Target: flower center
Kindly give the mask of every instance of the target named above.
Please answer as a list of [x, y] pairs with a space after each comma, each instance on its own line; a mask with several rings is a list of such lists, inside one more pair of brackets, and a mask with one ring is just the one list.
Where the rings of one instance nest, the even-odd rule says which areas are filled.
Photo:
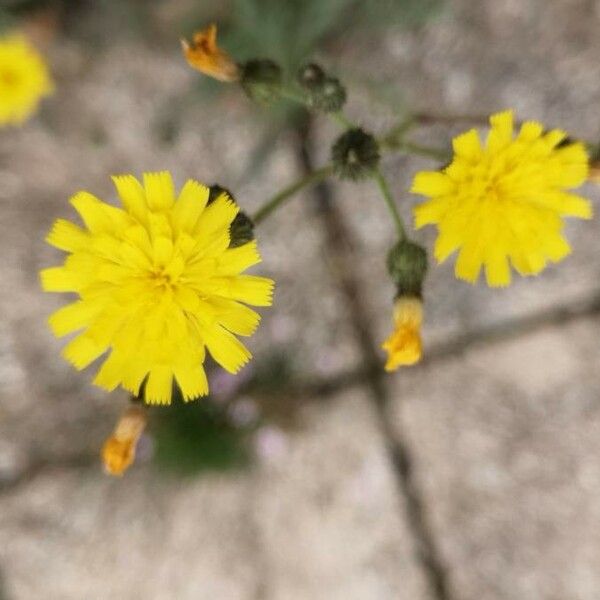
[[11, 87], [15, 86], [18, 82], [18, 75], [14, 71], [10, 70], [0, 71], [0, 83], [4, 87]]
[[491, 170], [479, 177], [481, 178], [474, 177], [473, 182], [473, 192], [481, 201], [498, 202], [504, 198], [503, 187], [503, 174], [496, 172], [490, 172]]
[[163, 290], [172, 289], [175, 284], [175, 278], [165, 267], [161, 266], [156, 268], [150, 272], [150, 279], [155, 288], [158, 288]]

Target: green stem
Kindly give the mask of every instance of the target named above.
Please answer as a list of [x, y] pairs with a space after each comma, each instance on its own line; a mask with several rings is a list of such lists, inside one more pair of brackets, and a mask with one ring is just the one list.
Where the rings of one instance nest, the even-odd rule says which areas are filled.
[[388, 130], [382, 137], [377, 140], [381, 148], [394, 149], [400, 147], [403, 139], [410, 129], [411, 129], [417, 125], [417, 123], [412, 116], [408, 116]]
[[255, 213], [252, 217], [252, 221], [256, 225], [266, 219], [269, 215], [283, 204], [287, 200], [304, 188], [321, 181], [325, 179], [333, 173], [333, 165], [327, 165], [310, 173], [304, 177], [285, 188], [264, 203]]
[[357, 126], [349, 119], [346, 116], [342, 111], [337, 111], [328, 114], [339, 125], [344, 129], [352, 129]]
[[387, 181], [384, 176], [381, 170], [378, 167], [373, 174], [373, 178], [376, 182], [389, 209], [395, 223], [399, 238], [400, 241], [405, 240], [407, 237], [403, 220], [396, 205]]
[[302, 105], [306, 107], [307, 105], [307, 99], [305, 95], [289, 86], [283, 86], [281, 89], [281, 97], [291, 101]]
[[[281, 96], [288, 100], [302, 105], [306, 108], [310, 110], [307, 96], [290, 85], [284, 85], [281, 89]], [[341, 110], [329, 113], [328, 114], [329, 117], [344, 129], [348, 129], [355, 128], [357, 124], [353, 123]]]

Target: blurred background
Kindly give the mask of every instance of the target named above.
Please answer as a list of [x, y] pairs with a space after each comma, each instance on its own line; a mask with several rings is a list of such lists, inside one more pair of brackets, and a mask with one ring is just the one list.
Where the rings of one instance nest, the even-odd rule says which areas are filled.
[[[52, 337], [44, 320], [64, 299], [40, 292], [37, 271], [61, 259], [43, 240], [54, 218], [72, 216], [67, 199], [80, 188], [114, 201], [109, 174], [169, 169], [180, 186], [189, 177], [231, 188], [239, 204], [250, 213], [276, 191], [326, 161], [337, 130], [323, 117], [314, 118], [283, 102], [267, 110], [251, 103], [235, 85], [218, 84], [187, 67], [178, 40], [213, 21], [219, 24], [221, 45], [240, 61], [258, 56], [278, 59], [290, 72], [308, 59], [321, 61], [348, 86], [347, 115], [380, 135], [412, 111], [433, 115], [479, 115], [513, 106], [522, 119], [537, 119], [595, 143], [600, 139], [600, 4], [595, 0], [115, 0], [0, 0], [0, 24], [25, 31], [47, 58], [57, 90], [25, 126], [0, 130], [0, 599], [389, 600], [597, 600], [600, 596], [600, 322], [600, 238], [596, 221], [568, 224], [574, 254], [536, 279], [520, 280], [504, 291], [455, 281], [450, 264], [431, 269], [426, 285], [425, 360], [421, 365], [384, 377], [379, 346], [391, 325], [392, 288], [383, 259], [394, 240], [392, 224], [373, 184], [326, 183], [298, 196], [257, 230], [264, 261], [257, 271], [277, 280], [276, 300], [250, 344], [256, 358], [237, 378], [210, 369], [211, 398], [188, 405], [154, 409], [134, 467], [120, 480], [103, 475], [97, 453], [128, 400], [120, 391], [109, 395], [91, 385], [91, 372], [77, 373], [58, 355], [63, 344]], [[434, 161], [389, 153], [382, 163], [406, 219], [416, 198], [406, 192], [416, 170], [437, 167]], [[471, 123], [433, 123], [422, 128], [414, 139], [442, 147]], [[434, 231], [422, 231], [415, 236], [431, 249]], [[583, 193], [597, 202], [599, 188], [588, 187]]]

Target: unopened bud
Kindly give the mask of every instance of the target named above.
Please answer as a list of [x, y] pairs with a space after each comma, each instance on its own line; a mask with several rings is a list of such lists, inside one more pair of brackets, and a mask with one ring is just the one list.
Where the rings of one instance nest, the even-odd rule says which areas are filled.
[[298, 83], [304, 88], [309, 91], [311, 91], [321, 88], [326, 78], [325, 73], [321, 67], [314, 63], [310, 63], [300, 68], [298, 72]]
[[357, 180], [370, 176], [379, 163], [380, 157], [378, 145], [374, 137], [360, 128], [355, 128], [347, 131], [339, 137], [332, 147], [332, 161], [334, 166], [334, 170], [337, 176], [343, 179]]
[[280, 66], [272, 60], [264, 59], [254, 59], [246, 62], [242, 67], [241, 84], [247, 95], [253, 100], [261, 104], [268, 104], [274, 101], [280, 96], [282, 81], [282, 74]]
[[[248, 215], [244, 212], [240, 210], [230, 225], [230, 248], [235, 248], [246, 244], [254, 239], [254, 224]], [[223, 195], [231, 199], [235, 202], [235, 199], [229, 190], [217, 184], [215, 184], [209, 187], [209, 198], [207, 204], [210, 205], [218, 198]]]
[[426, 251], [423, 247], [408, 240], [404, 240], [396, 244], [388, 254], [387, 263], [389, 273], [397, 288], [397, 296], [410, 296], [421, 297], [423, 282], [428, 268]]
[[309, 102], [310, 106], [325, 113], [336, 112], [342, 109], [346, 101], [347, 97], [346, 90], [338, 79], [333, 77], [326, 77], [317, 87], [313, 88], [309, 98]]
[[230, 248], [235, 248], [243, 245], [253, 240], [254, 238], [254, 224], [248, 215], [241, 210], [236, 216], [230, 226]]

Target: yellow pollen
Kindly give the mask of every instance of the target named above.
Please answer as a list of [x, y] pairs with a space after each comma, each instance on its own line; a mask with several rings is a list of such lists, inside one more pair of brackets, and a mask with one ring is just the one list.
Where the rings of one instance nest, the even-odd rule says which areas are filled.
[[170, 288], [174, 286], [175, 282], [173, 276], [163, 267], [161, 267], [150, 273], [150, 278], [153, 282], [156, 287], [166, 287]]

